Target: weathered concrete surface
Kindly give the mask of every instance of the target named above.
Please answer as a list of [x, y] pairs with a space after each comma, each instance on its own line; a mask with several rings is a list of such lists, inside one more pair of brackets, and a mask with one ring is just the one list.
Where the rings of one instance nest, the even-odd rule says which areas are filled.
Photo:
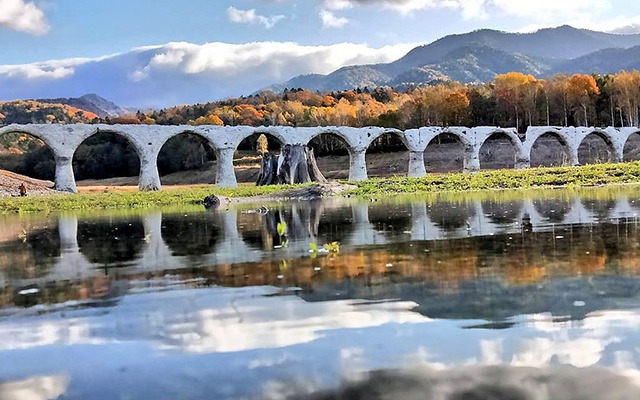
[[523, 140], [514, 128], [484, 127], [426, 127], [404, 131], [389, 128], [373, 127], [356, 128], [350, 127], [307, 127], [299, 128], [278, 126], [270, 127], [257, 127], [239, 126], [233, 127], [211, 126], [107, 125], [89, 125], [85, 124], [63, 125], [35, 124], [0, 127], [0, 134], [15, 132], [27, 133], [42, 140], [53, 152], [56, 164], [55, 189], [71, 192], [77, 192], [72, 165], [73, 156], [78, 147], [88, 138], [101, 132], [109, 132], [121, 135], [132, 143], [140, 159], [139, 190], [159, 190], [161, 186], [157, 166], [157, 157], [163, 145], [174, 136], [186, 133], [198, 135], [208, 141], [216, 151], [217, 161], [216, 184], [225, 187], [237, 186], [233, 163], [233, 155], [241, 141], [256, 133], [262, 133], [273, 136], [282, 144], [307, 144], [316, 137], [323, 134], [333, 134], [344, 140], [350, 155], [350, 167], [349, 180], [355, 181], [367, 179], [366, 151], [375, 140], [385, 134], [397, 135], [410, 152], [407, 176], [418, 177], [426, 175], [424, 159], [424, 152], [431, 141], [444, 134], [454, 135], [462, 145], [464, 152], [464, 170], [471, 172], [480, 170], [480, 150], [489, 138], [498, 135], [508, 138], [515, 151], [515, 168], [526, 168], [530, 166], [531, 153], [536, 140], [546, 134], [556, 136], [569, 156], [568, 165], [578, 165], [578, 149], [586, 137], [593, 134], [602, 138], [615, 156], [615, 161], [622, 161], [624, 148], [630, 136], [640, 132], [640, 128], [529, 127]]

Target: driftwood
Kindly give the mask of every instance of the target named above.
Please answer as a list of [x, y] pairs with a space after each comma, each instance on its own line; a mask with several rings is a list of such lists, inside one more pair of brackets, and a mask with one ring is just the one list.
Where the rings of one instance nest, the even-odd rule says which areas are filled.
[[311, 182], [328, 182], [322, 174], [317, 165], [313, 151], [313, 149], [303, 145], [291, 145], [287, 144], [282, 149], [281, 153], [276, 160], [276, 155], [270, 152], [263, 154], [259, 176], [256, 184], [259, 186], [273, 184], [289, 184]]

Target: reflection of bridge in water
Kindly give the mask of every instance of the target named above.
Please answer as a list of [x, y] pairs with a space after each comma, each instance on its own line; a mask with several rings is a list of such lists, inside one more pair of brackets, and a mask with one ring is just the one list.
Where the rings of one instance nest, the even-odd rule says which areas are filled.
[[[119, 246], [121, 241], [140, 241], [138, 246], [129, 246], [129, 253], [123, 253], [128, 258], [114, 264], [106, 255], [113, 252], [107, 238], [96, 237], [91, 239], [93, 247], [85, 249], [83, 245], [87, 239], [78, 237], [78, 217], [69, 215], [59, 216], [57, 227], [60, 240], [60, 254], [46, 275], [39, 278], [23, 280], [22, 284], [45, 281], [81, 280], [105, 274], [110, 269], [131, 273], [155, 272], [224, 265], [235, 265], [295, 258], [308, 257], [309, 243], [322, 243], [339, 240], [343, 253], [357, 252], [359, 247], [397, 243], [486, 236], [531, 231], [550, 231], [568, 225], [589, 223], [595, 220], [601, 220], [638, 217], [640, 203], [634, 199], [620, 198], [616, 200], [594, 201], [575, 198], [559, 198], [544, 200], [520, 200], [507, 203], [482, 200], [442, 203], [413, 202], [410, 206], [393, 206], [382, 203], [355, 202], [343, 203], [339, 201], [321, 202], [315, 205], [299, 203], [292, 208], [274, 209], [267, 215], [255, 213], [248, 214], [234, 209], [218, 211], [214, 213], [197, 213], [191, 216], [164, 214], [154, 210], [127, 225], [141, 224], [145, 237], [117, 237], [112, 241]], [[274, 249], [273, 237], [278, 234], [270, 228], [269, 217], [287, 221], [289, 246], [285, 249]], [[189, 229], [202, 231], [208, 225], [211, 231], [198, 238]], [[188, 221], [180, 227], [171, 225], [172, 218]], [[94, 248], [98, 249], [99, 255], [86, 253]], [[188, 222], [200, 218], [200, 224]]]
[[386, 134], [397, 135], [410, 153], [407, 176], [418, 177], [426, 175], [425, 152], [429, 144], [445, 137], [453, 137], [462, 148], [463, 170], [472, 172], [481, 169], [480, 154], [483, 145], [491, 139], [500, 138], [506, 139], [512, 145], [515, 168], [528, 168], [542, 137], [553, 137], [565, 156], [561, 163], [565, 165], [579, 165], [579, 149], [588, 137], [598, 137], [606, 147], [610, 161], [619, 162], [625, 158], [625, 148], [631, 137], [640, 132], [639, 128], [613, 128], [529, 127], [522, 140], [515, 128], [483, 127], [426, 127], [402, 131], [395, 129], [372, 127], [359, 128], [343, 127], [323, 127], [301, 128], [279, 126], [258, 128], [243, 126], [230, 127], [212, 126], [83, 125], [43, 125], [39, 124], [21, 125], [13, 124], [0, 128], [0, 135], [8, 133], [25, 133], [40, 139], [52, 150], [55, 161], [55, 187], [59, 190], [76, 192], [76, 185], [72, 162], [76, 150], [86, 139], [101, 133], [113, 133], [126, 138], [136, 150], [140, 163], [140, 172], [138, 185], [141, 190], [158, 190], [161, 186], [157, 164], [158, 156], [164, 144], [173, 137], [183, 134], [192, 134], [201, 137], [211, 145], [216, 155], [216, 185], [228, 187], [237, 185], [233, 162], [233, 155], [242, 141], [255, 134], [263, 133], [271, 136], [282, 144], [308, 144], [316, 137], [326, 134], [336, 136], [344, 142], [350, 157], [349, 179], [354, 181], [367, 179], [366, 151], [376, 139]]

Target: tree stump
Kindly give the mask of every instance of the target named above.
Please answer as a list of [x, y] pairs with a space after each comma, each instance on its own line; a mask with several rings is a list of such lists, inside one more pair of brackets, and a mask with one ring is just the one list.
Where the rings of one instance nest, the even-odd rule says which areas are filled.
[[270, 152], [263, 154], [261, 162], [261, 168], [256, 184], [259, 186], [273, 184], [290, 184], [310, 182], [328, 182], [317, 166], [314, 154], [312, 149], [304, 145], [299, 144], [293, 145], [287, 144], [282, 149], [280, 154], [277, 159], [275, 155]]
[[277, 172], [277, 159], [275, 155], [271, 152], [267, 152], [262, 154], [260, 170], [256, 183], [257, 186], [270, 185], [278, 183]]

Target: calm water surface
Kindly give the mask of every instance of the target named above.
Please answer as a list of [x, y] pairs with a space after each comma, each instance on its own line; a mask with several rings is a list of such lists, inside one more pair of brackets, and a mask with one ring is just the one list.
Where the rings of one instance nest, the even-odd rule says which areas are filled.
[[[0, 217], [0, 400], [83, 399], [476, 399], [640, 399], [640, 187], [572, 191], [558, 190], [524, 194], [502, 193], [384, 201], [329, 200], [320, 202], [267, 205], [268, 213], [250, 207], [206, 212], [198, 207], [149, 211]], [[310, 242], [320, 247], [338, 241], [339, 252], [310, 252]], [[286, 235], [279, 236], [277, 224], [286, 222]]]

